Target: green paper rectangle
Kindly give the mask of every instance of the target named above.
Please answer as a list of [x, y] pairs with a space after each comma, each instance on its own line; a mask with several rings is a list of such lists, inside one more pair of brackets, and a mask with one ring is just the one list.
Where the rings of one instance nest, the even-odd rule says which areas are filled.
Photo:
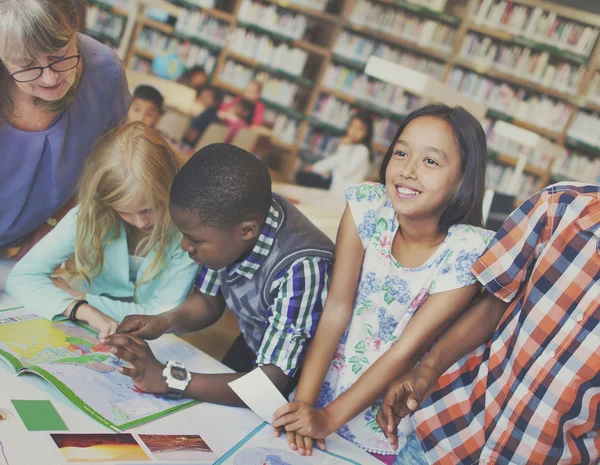
[[12, 400], [13, 405], [24, 424], [29, 431], [63, 431], [69, 430], [50, 400]]

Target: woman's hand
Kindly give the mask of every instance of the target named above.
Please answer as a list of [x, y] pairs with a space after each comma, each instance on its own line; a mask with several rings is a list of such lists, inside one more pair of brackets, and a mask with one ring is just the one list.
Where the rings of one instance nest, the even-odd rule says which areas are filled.
[[109, 336], [115, 333], [118, 326], [118, 322], [97, 309], [87, 304], [83, 304], [77, 311], [76, 318], [87, 323], [94, 329], [98, 331], [98, 340]]
[[294, 432], [303, 436], [315, 439], [324, 439], [336, 430], [333, 424], [333, 421], [326, 409], [317, 409], [306, 403], [302, 402], [290, 402], [279, 409], [275, 412], [272, 426], [275, 428], [285, 427], [286, 432]]

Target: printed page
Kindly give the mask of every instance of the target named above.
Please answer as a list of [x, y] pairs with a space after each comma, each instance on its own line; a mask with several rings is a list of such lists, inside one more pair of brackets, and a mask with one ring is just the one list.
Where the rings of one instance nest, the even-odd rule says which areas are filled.
[[[23, 310], [0, 312], [4, 324], [0, 324], [0, 349], [12, 365], [24, 371], [33, 372], [41, 376], [53, 385], [77, 406], [97, 421], [114, 430], [123, 430], [161, 417], [167, 414], [198, 403], [189, 399], [169, 400], [159, 395], [145, 393], [136, 388], [131, 380], [117, 371], [117, 366], [125, 362], [117, 361], [113, 354], [107, 353], [107, 347], [99, 343], [95, 332], [67, 321], [53, 323]], [[198, 367], [197, 354], [185, 342], [170, 338], [171, 343], [154, 341], [152, 347], [158, 359], [164, 361], [169, 359], [181, 361], [193, 369]]]
[[240, 443], [221, 458], [213, 465], [314, 465], [365, 465], [369, 463], [378, 463], [377, 461], [359, 462], [346, 457], [343, 449], [350, 451], [357, 448], [350, 443], [346, 442], [346, 447], [338, 447], [336, 454], [314, 448], [312, 457], [301, 456], [295, 451], [290, 450], [285, 435], [278, 438], [273, 436], [272, 428], [265, 422], [249, 435]]

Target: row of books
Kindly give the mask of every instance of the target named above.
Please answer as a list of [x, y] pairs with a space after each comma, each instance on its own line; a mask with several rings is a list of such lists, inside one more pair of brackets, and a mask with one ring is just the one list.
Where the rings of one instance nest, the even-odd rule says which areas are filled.
[[290, 0], [289, 3], [323, 12], [326, 8], [330, 0]]
[[390, 46], [384, 43], [379, 43], [375, 48], [373, 54], [374, 55], [424, 73], [436, 79], [441, 80], [445, 66], [444, 64], [426, 57], [416, 55], [408, 51]]
[[504, 73], [512, 75], [552, 89], [567, 93], [576, 94], [582, 78], [586, 70], [585, 65], [577, 65], [565, 62], [551, 60], [551, 56], [546, 52], [537, 51], [530, 48], [498, 42], [488, 37], [473, 33], [469, 33], [465, 38], [460, 51], [460, 56], [477, 66], [492, 67]]
[[354, 110], [351, 105], [337, 98], [330, 95], [323, 94], [319, 97], [312, 116], [317, 120], [325, 123], [336, 128], [341, 131], [344, 131], [348, 125], [352, 114]]
[[129, 67], [134, 71], [142, 73], [151, 74], [152, 72], [152, 62], [145, 58], [134, 55], [130, 60]]
[[559, 17], [555, 12], [538, 7], [534, 8], [516, 4], [511, 0], [482, 0], [474, 16], [474, 21], [494, 28], [503, 29], [509, 32], [568, 51], [587, 56], [591, 53], [598, 37], [599, 29], [591, 26], [586, 26], [568, 19]]
[[593, 76], [590, 83], [590, 87], [588, 91], [588, 98], [593, 102], [600, 105], [600, 72], [596, 72]]
[[242, 65], [232, 60], [227, 60], [221, 73], [220, 80], [237, 88], [244, 89], [251, 80], [255, 79], [261, 82], [263, 87], [262, 92], [262, 98], [280, 105], [291, 107], [294, 102], [298, 89], [297, 85], [288, 81], [274, 77], [265, 73], [258, 73], [253, 69]]
[[450, 52], [456, 33], [456, 28], [425, 18], [409, 14], [399, 11], [390, 10], [390, 14], [380, 15], [376, 21], [366, 22], [366, 15], [364, 12], [358, 13], [354, 13], [351, 19], [352, 23], [365, 26], [377, 32], [381, 31], [394, 37], [419, 45], [444, 52]]
[[593, 112], [578, 111], [568, 131], [568, 136], [584, 142], [596, 147], [600, 148], [600, 131], [597, 130], [600, 128], [600, 114]]
[[190, 68], [194, 66], [203, 66], [208, 74], [212, 73], [216, 63], [216, 56], [210, 51], [206, 49], [175, 37], [168, 36], [156, 30], [149, 28], [143, 28], [139, 35], [136, 44], [136, 48], [152, 52], [157, 56], [171, 54], [177, 55], [186, 68]]
[[329, 65], [323, 78], [323, 85], [332, 89], [338, 90], [350, 96], [401, 116], [422, 104], [421, 98], [410, 94], [406, 94], [402, 88], [369, 77], [362, 73], [340, 65]]
[[291, 145], [295, 145], [296, 141], [298, 126], [298, 121], [283, 114], [267, 108], [265, 115], [265, 121], [267, 125], [272, 126], [272, 130], [279, 140]]
[[[185, 0], [185, 2], [203, 8], [215, 8], [216, 4], [215, 0]], [[175, 3], [177, 2], [172, 2]]]
[[387, 147], [391, 144], [399, 126], [398, 120], [387, 118], [376, 118], [374, 122], [373, 129], [373, 139], [374, 143]]
[[272, 4], [268, 5], [259, 3], [255, 3], [250, 0], [243, 0], [238, 13], [238, 21], [242, 23], [247, 23], [255, 25], [278, 34], [283, 35], [292, 39], [301, 39], [306, 31], [307, 21], [305, 16], [277, 6]]
[[437, 11], [444, 11], [446, 4], [447, 0], [404, 0], [408, 3], [427, 8]]
[[368, 27], [398, 37], [415, 42], [422, 45], [443, 50], [450, 50], [456, 32], [456, 28], [395, 8], [386, 6], [367, 0], [359, 0], [354, 8], [350, 19], [352, 23]]
[[553, 164], [552, 173], [554, 177], [559, 177], [560, 180], [566, 179], [581, 182], [596, 184], [600, 184], [600, 157], [590, 157], [573, 152], [566, 152], [557, 158]]
[[[518, 119], [523, 119], [541, 127], [561, 131], [566, 123], [571, 107], [560, 102], [546, 97], [540, 98], [537, 94], [525, 89], [512, 86], [502, 82], [491, 79], [473, 72], [463, 70], [455, 67], [448, 76], [447, 84], [453, 87], [492, 109]], [[542, 107], [546, 110], [552, 110], [552, 115], [536, 114], [536, 111], [541, 111]]]
[[524, 200], [530, 197], [539, 190], [539, 180], [534, 176], [529, 174], [516, 172], [513, 167], [504, 165], [492, 161], [486, 165], [486, 187], [502, 194], [511, 195], [516, 197], [520, 200]]
[[227, 38], [229, 26], [228, 24], [219, 20], [203, 11], [198, 10], [194, 11], [187, 10], [183, 10], [178, 19], [174, 28], [176, 32], [180, 33], [193, 38], [197, 38], [217, 45], [223, 46]]
[[290, 74], [298, 76], [302, 75], [308, 55], [306, 51], [296, 48], [285, 43], [279, 43], [277, 46], [268, 35], [254, 33], [243, 28], [238, 28], [229, 35], [227, 47], [231, 50], [260, 62], [271, 67], [282, 70]]
[[368, 58], [372, 55], [376, 45], [374, 40], [355, 33], [344, 30], [339, 34], [333, 49], [333, 52], [344, 57], [366, 64]]
[[304, 161], [309, 163], [313, 163], [334, 153], [335, 153], [339, 145], [340, 137], [339, 135], [334, 135], [311, 127], [306, 133], [302, 142], [301, 149], [301, 155]]
[[119, 41], [121, 37], [126, 21], [124, 17], [110, 13], [110, 12], [100, 9], [95, 5], [90, 5], [87, 7], [86, 22], [86, 29], [89, 31], [98, 33], [106, 36], [115, 41]]
[[552, 163], [557, 153], [551, 153], [539, 147], [533, 147], [522, 144], [500, 134], [495, 129], [496, 122], [487, 117], [482, 123], [486, 136], [488, 149], [499, 153], [509, 155], [516, 159], [524, 157], [527, 162], [541, 169], [546, 170]]

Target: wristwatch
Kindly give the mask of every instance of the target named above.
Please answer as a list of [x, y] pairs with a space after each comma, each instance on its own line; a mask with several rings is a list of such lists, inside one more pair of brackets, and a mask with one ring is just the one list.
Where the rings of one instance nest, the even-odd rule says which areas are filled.
[[163, 397], [171, 399], [179, 399], [183, 397], [184, 390], [185, 390], [191, 379], [191, 375], [183, 363], [174, 361], [168, 361], [163, 371], [163, 376], [167, 384], [167, 388], [163, 395]]

